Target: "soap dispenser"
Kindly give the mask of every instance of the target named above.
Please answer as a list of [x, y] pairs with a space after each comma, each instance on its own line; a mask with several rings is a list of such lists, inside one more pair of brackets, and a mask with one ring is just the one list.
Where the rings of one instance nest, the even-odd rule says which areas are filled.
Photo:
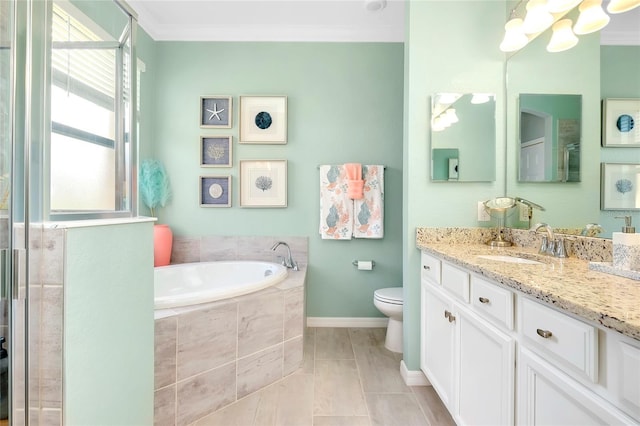
[[622, 232], [613, 232], [612, 236], [613, 248], [613, 266], [618, 269], [640, 271], [640, 234], [635, 233], [635, 227], [632, 226], [632, 217], [628, 215], [615, 218], [624, 219], [625, 224], [622, 228]]

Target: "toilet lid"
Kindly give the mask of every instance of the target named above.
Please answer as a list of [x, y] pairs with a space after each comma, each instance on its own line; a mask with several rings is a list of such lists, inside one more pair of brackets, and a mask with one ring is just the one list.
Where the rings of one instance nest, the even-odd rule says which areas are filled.
[[403, 304], [403, 287], [393, 287], [391, 288], [385, 288], [379, 289], [374, 292], [374, 297], [378, 300], [389, 303], [398, 304]]

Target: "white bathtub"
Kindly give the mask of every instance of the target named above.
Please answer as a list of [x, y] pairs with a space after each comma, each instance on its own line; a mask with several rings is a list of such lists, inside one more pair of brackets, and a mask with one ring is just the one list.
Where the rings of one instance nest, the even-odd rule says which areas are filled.
[[186, 263], [155, 268], [154, 276], [155, 304], [155, 309], [162, 309], [199, 304], [239, 296], [257, 291], [281, 282], [287, 275], [287, 268], [277, 263], [257, 261], [217, 261], [214, 262]]

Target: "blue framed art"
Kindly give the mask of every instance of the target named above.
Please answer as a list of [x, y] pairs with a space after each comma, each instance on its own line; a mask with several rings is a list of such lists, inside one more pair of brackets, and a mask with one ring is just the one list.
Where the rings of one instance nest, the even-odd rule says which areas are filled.
[[199, 195], [201, 207], [231, 207], [231, 176], [200, 176], [200, 188]]
[[232, 128], [232, 97], [228, 96], [213, 96], [204, 96], [200, 97], [200, 128]]
[[201, 136], [200, 163], [202, 167], [232, 167], [232, 136]]

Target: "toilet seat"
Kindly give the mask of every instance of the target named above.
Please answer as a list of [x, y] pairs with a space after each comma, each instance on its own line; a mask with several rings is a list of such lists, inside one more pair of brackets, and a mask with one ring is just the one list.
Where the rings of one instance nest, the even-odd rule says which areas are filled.
[[374, 299], [386, 303], [397, 305], [403, 305], [403, 287], [392, 287], [390, 288], [385, 288], [379, 289], [374, 292]]

